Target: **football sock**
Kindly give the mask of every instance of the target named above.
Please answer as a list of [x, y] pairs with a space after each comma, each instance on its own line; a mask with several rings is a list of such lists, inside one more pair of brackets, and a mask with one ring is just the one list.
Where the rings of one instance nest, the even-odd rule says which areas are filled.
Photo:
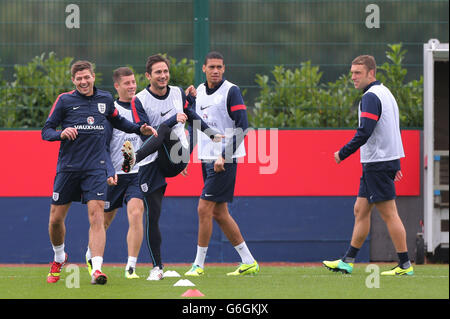
[[194, 263], [194, 265], [196, 265], [202, 268], [204, 268], [204, 264], [208, 247], [201, 247], [197, 245], [197, 250], [196, 257]]
[[101, 273], [101, 268], [103, 261], [103, 257], [99, 256], [96, 256], [91, 258], [92, 262], [92, 273], [93, 273], [97, 270], [99, 270]]
[[126, 271], [127, 270], [131, 267], [132, 268], [136, 268], [137, 258], [138, 257], [129, 256], [128, 259], [126, 267]]
[[399, 264], [402, 269], [406, 269], [410, 267], [411, 265], [408, 255], [408, 252], [400, 252], [402, 253], [397, 253], [399, 260]]
[[56, 246], [52, 245], [54, 253], [54, 261], [58, 263], [60, 263], [64, 262], [65, 258], [64, 243], [61, 245]]
[[348, 263], [354, 263], [355, 261], [356, 256], [359, 251], [359, 248], [356, 248], [350, 245], [350, 246], [342, 259], [343, 262]]
[[251, 264], [255, 262], [255, 260], [249, 250], [244, 240], [242, 243], [234, 247], [239, 254], [242, 260], [242, 263], [247, 264]]

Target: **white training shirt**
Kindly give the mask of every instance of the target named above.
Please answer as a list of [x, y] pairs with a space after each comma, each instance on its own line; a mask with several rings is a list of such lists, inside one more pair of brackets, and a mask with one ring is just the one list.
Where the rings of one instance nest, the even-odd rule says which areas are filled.
[[[148, 125], [149, 125], [155, 128], [162, 123], [177, 113], [183, 113], [183, 100], [181, 90], [179, 87], [173, 86], [169, 86], [170, 88], [168, 96], [164, 99], [159, 99], [155, 97], [146, 89], [143, 90], [136, 95], [141, 103], [144, 110], [147, 115], [149, 121]], [[189, 143], [187, 139], [183, 123], [178, 123], [172, 127], [172, 133], [176, 134], [180, 140], [181, 144], [184, 148], [189, 148]], [[154, 152], [138, 163], [139, 166], [143, 166], [156, 160], [159, 152]]]
[[[214, 160], [220, 156], [225, 147], [235, 134], [236, 128], [234, 122], [230, 117], [228, 113], [227, 104], [228, 91], [235, 85], [229, 81], [225, 80], [219, 88], [212, 94], [208, 95], [206, 92], [206, 87], [204, 83], [200, 84], [197, 89], [196, 104], [196, 113], [207, 123], [209, 127], [216, 130], [225, 136], [225, 139], [218, 143], [213, 142], [208, 136], [197, 129], [198, 153], [199, 159]], [[242, 157], [246, 155], [245, 146], [243, 141], [231, 157], [236, 158]]]
[[[393, 160], [405, 157], [404, 151], [401, 138], [399, 120], [399, 112], [397, 103], [394, 97], [388, 88], [381, 84], [379, 85], [374, 85], [367, 90], [364, 94], [371, 92], [377, 96], [381, 102], [382, 109], [380, 117], [371, 135], [367, 141], [360, 149], [360, 153], [361, 163], [367, 163]], [[359, 116], [361, 111], [359, 107]]]
[[[110, 142], [110, 153], [113, 166], [115, 170], [116, 174], [127, 174], [122, 170], [123, 156], [121, 150], [125, 141], [130, 141], [133, 145], [135, 151], [139, 149], [142, 142], [139, 136], [133, 133], [126, 133], [120, 130], [113, 128], [112, 135]], [[130, 109], [125, 108], [115, 101], [114, 104], [120, 115], [125, 118], [131, 122], [133, 122], [131, 111], [131, 107]], [[138, 166], [134, 166], [132, 170], [128, 173], [138, 173]]]

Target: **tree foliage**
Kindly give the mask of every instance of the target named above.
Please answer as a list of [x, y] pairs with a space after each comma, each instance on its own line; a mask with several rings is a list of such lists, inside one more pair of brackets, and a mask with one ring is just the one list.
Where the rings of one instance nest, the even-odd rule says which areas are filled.
[[[71, 79], [70, 67], [73, 61], [73, 57], [66, 57], [61, 59], [57, 58], [55, 53], [52, 52], [47, 55], [45, 53], [35, 57], [27, 65], [20, 65], [16, 64], [14, 67], [14, 81], [10, 82], [3, 80], [2, 75], [2, 69], [0, 69], [0, 128], [39, 128], [43, 126], [50, 110], [54, 102], [59, 94], [75, 89]], [[180, 86], [185, 89], [189, 84], [193, 83], [194, 77], [194, 61], [185, 59], [178, 61], [172, 57], [168, 57], [171, 65], [170, 71], [171, 75], [171, 79], [170, 84]], [[135, 72], [135, 75], [138, 87], [138, 91], [144, 88], [149, 84], [144, 74]], [[102, 80], [102, 74], [96, 70], [96, 87], [101, 86]], [[116, 92], [110, 92], [115, 96]]]
[[[288, 69], [281, 65], [275, 66], [270, 75], [257, 74], [255, 78], [259, 91], [254, 107], [249, 107], [249, 115], [250, 125], [254, 127], [302, 128], [354, 128], [357, 124], [357, 107], [362, 93], [354, 88], [350, 73], [342, 74], [336, 81], [324, 83], [321, 80], [323, 74], [318, 66], [314, 66], [309, 60], [300, 64], [300, 68]], [[70, 66], [73, 61], [72, 57], [59, 58], [53, 53], [43, 53], [25, 65], [14, 65], [14, 81], [10, 82], [4, 80], [0, 68], [0, 128], [39, 128], [43, 126], [52, 105], [59, 94], [73, 89], [70, 71]], [[405, 83], [407, 70], [402, 66], [406, 53], [401, 44], [389, 44], [386, 54], [389, 61], [379, 65], [376, 78], [389, 88], [397, 100], [400, 111], [400, 122], [402, 127], [423, 127], [423, 77]], [[194, 61], [183, 58], [178, 61], [173, 57], [167, 57], [170, 61], [171, 84], [185, 88], [194, 82]], [[139, 92], [149, 84], [145, 75], [135, 72]], [[102, 74], [96, 71], [96, 86], [102, 83]]]
[[[304, 128], [338, 128], [355, 127], [357, 123], [357, 109], [362, 93], [354, 88], [350, 73], [341, 75], [335, 82], [321, 83], [322, 74], [318, 66], [314, 66], [309, 61], [300, 63], [300, 67], [292, 70], [279, 66], [275, 66], [272, 72], [272, 81], [268, 75], [257, 75], [255, 80], [260, 90], [256, 100], [255, 106], [249, 116], [251, 125], [255, 127]], [[400, 116], [401, 127], [422, 127], [423, 119], [423, 78], [405, 83], [405, 78], [407, 71], [402, 65], [407, 50], [402, 50], [402, 44], [390, 44], [386, 55], [390, 62], [386, 62], [378, 67], [377, 77], [384, 85], [388, 87], [396, 98], [399, 106]]]

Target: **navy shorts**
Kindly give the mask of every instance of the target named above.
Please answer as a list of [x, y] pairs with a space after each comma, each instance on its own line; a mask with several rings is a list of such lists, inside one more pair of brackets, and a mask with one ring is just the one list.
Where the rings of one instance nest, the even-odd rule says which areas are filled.
[[214, 170], [214, 161], [208, 162], [202, 162], [202, 171], [203, 175], [204, 185], [201, 196], [202, 199], [211, 201], [216, 202], [233, 202], [236, 177], [237, 169], [237, 163], [235, 160], [231, 163], [225, 163], [225, 171], [217, 173]]
[[161, 170], [156, 161], [140, 166], [138, 174], [139, 184], [141, 190], [144, 196], [151, 193], [160, 188], [167, 185], [165, 178]]
[[396, 193], [394, 181], [397, 170], [390, 170], [388, 171], [363, 171], [363, 174], [360, 180], [360, 185], [358, 195], [358, 197], [362, 197], [367, 198], [369, 203], [373, 203], [395, 199], [396, 197]]
[[81, 201], [84, 205], [90, 200], [106, 200], [107, 185], [106, 181], [107, 179], [105, 170], [89, 170], [91, 171], [73, 172], [60, 172], [56, 174], [54, 181], [52, 201], [52, 204], [57, 205], [63, 205], [75, 201]]
[[132, 174], [118, 174], [118, 180], [117, 185], [107, 187], [107, 197], [105, 203], [105, 212], [110, 212], [118, 208], [122, 208], [124, 201], [126, 205], [131, 198], [137, 198], [143, 200], [143, 196], [139, 186], [138, 173]]
[[[175, 177], [185, 169], [189, 161], [189, 156], [190, 154], [188, 149], [186, 149], [174, 144], [177, 144], [172, 142], [170, 143], [163, 143], [161, 147], [158, 149], [158, 153], [157, 162], [161, 171], [165, 177]], [[177, 161], [173, 161], [170, 155], [171, 153], [171, 148], [175, 147], [179, 148], [178, 155], [179, 156]], [[177, 143], [181, 143], [178, 139]]]

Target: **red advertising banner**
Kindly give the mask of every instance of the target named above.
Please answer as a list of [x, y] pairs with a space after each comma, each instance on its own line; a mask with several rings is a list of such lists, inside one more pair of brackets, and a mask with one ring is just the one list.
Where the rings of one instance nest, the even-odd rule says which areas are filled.
[[[258, 129], [249, 131], [245, 140], [247, 155], [241, 159], [238, 168], [235, 196], [356, 196], [362, 169], [359, 160], [359, 151], [339, 164], [334, 162], [334, 152], [338, 150], [352, 138], [355, 130], [292, 130]], [[0, 159], [0, 197], [51, 197], [59, 146], [59, 142], [42, 141], [40, 131], [0, 131], [0, 140], [4, 151]], [[420, 192], [420, 130], [404, 130], [402, 136], [406, 157], [400, 160], [404, 179], [396, 183], [398, 196], [418, 196]], [[188, 176], [179, 176], [168, 179], [167, 196], [200, 196], [203, 184], [201, 166], [196, 156], [197, 152], [195, 148], [188, 166]]]

